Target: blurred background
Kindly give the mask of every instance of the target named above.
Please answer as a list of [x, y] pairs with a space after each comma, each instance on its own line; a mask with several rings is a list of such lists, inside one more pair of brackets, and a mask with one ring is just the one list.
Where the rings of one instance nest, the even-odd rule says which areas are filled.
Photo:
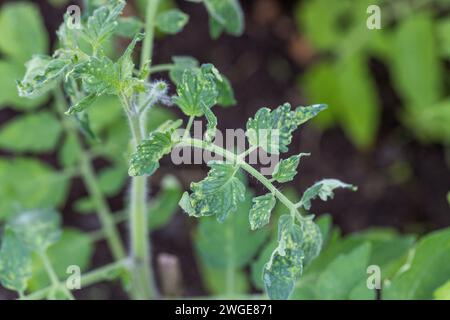
[[[186, 1], [165, 0], [162, 7], [177, 6], [191, 17], [183, 32], [173, 36], [158, 35], [153, 64], [169, 63], [172, 55], [190, 55], [202, 63], [211, 62], [232, 82], [237, 106], [216, 109], [220, 129], [245, 127], [246, 120], [262, 107], [274, 108], [287, 101], [296, 106], [323, 103], [330, 105], [328, 111], [303, 127], [295, 136], [288, 155], [311, 151], [311, 157], [302, 160], [297, 178], [283, 190], [295, 197], [320, 178], [336, 178], [359, 186], [358, 193], [342, 192], [332, 201], [315, 204], [315, 214], [330, 213], [334, 222], [345, 234], [375, 227], [392, 227], [403, 233], [423, 233], [450, 226], [450, 147], [450, 0], [377, 1], [357, 0], [245, 0], [241, 2], [245, 15], [246, 27], [242, 38], [223, 35], [217, 41], [209, 37], [207, 12], [202, 7]], [[24, 100], [17, 96], [14, 80], [22, 78], [24, 70], [23, 64], [35, 53], [48, 53], [56, 44], [55, 33], [69, 4], [81, 4], [77, 1], [42, 0], [38, 1], [0, 1], [0, 219], [4, 220], [14, 210], [51, 206], [60, 208], [66, 226], [94, 233], [99, 225], [84, 186], [72, 164], [76, 161], [77, 148], [64, 133], [57, 115], [52, 110], [53, 98], [49, 96], [36, 100]], [[219, 277], [203, 264], [196, 252], [202, 245], [202, 229], [197, 220], [188, 218], [177, 206], [178, 199], [191, 182], [203, 179], [207, 166], [176, 166], [166, 157], [157, 173], [151, 177], [153, 201], [151, 209], [161, 214], [162, 219], [151, 226], [156, 268], [173, 270], [174, 274], [168, 278], [184, 284], [158, 282], [176, 294], [201, 295], [221, 288]], [[127, 164], [121, 156], [128, 139], [127, 125], [117, 101], [105, 97], [89, 110], [94, 132], [102, 139], [102, 143], [90, 144], [89, 150], [112, 211], [120, 213], [127, 204]], [[100, 265], [111, 258], [104, 241], [99, 241], [94, 248], [78, 251], [85, 265]], [[149, 119], [149, 126], [155, 127], [166, 119], [181, 116], [177, 108], [155, 108]], [[86, 296], [122, 298], [120, 285], [96, 285]], [[381, 30], [370, 30], [366, 28], [367, 8], [371, 3], [381, 6]], [[129, 1], [124, 15], [142, 15], [145, 1]], [[129, 42], [123, 39], [115, 39], [110, 42], [111, 55], [118, 55]], [[262, 192], [261, 186], [251, 179], [248, 184], [258, 193]], [[256, 291], [256, 285], [239, 280], [240, 285]], [[126, 240], [127, 228], [123, 224], [120, 228]], [[84, 245], [73, 230], [72, 237]], [[237, 277], [252, 271], [247, 267]], [[164, 73], [155, 78], [168, 79]], [[0, 298], [7, 297], [1, 290]]]

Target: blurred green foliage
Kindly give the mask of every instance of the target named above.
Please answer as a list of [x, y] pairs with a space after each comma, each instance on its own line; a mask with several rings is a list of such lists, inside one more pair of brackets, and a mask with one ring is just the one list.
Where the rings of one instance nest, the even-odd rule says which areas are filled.
[[[371, 68], [371, 60], [375, 58], [386, 66], [394, 89], [400, 98], [402, 106], [394, 106], [399, 112], [395, 116], [423, 142], [436, 142], [446, 144], [450, 141], [450, 110], [447, 69], [445, 63], [450, 57], [450, 16], [441, 13], [449, 6], [449, 2], [436, 0], [422, 1], [344, 0], [340, 1], [328, 0], [301, 1], [296, 10], [296, 18], [300, 32], [304, 35], [317, 55], [315, 62], [307, 67], [307, 71], [301, 78], [300, 83], [310, 101], [326, 101], [332, 111], [318, 117], [317, 123], [324, 129], [338, 123], [352, 143], [361, 150], [373, 147], [377, 138], [383, 110], [381, 93]], [[371, 14], [366, 11], [370, 5], [379, 5], [381, 9], [381, 29], [370, 30], [366, 23]]]

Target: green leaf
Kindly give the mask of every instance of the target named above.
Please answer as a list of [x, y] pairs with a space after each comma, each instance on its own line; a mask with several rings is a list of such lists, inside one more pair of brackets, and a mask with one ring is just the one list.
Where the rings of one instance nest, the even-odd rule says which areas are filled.
[[47, 33], [38, 8], [35, 4], [18, 2], [16, 3], [7, 3], [1, 7], [0, 16], [0, 29], [2, 34], [0, 38], [0, 51], [6, 55], [12, 60], [21, 65], [31, 58], [33, 54], [43, 54], [47, 52], [48, 48], [48, 40]]
[[121, 166], [115, 166], [106, 168], [101, 171], [98, 176], [98, 182], [101, 189], [103, 193], [109, 196], [113, 196], [117, 195], [125, 184], [127, 180], [127, 173], [125, 169]]
[[120, 75], [119, 74], [120, 79], [122, 82], [126, 81], [130, 81], [131, 77], [132, 78], [134, 67], [135, 69], [135, 65], [132, 59], [132, 54], [136, 46], [137, 42], [138, 42], [144, 39], [144, 34], [140, 33], [141, 34], [136, 34], [124, 53], [119, 59], [117, 63], [119, 67]]
[[450, 280], [436, 290], [433, 295], [435, 300], [450, 300]]
[[2, 89], [0, 92], [0, 108], [4, 106], [8, 106], [18, 110], [28, 110], [33, 109], [37, 107], [42, 104], [47, 97], [43, 96], [38, 99], [28, 99], [19, 97], [16, 81], [19, 79], [23, 78], [25, 72], [25, 68], [23, 65], [19, 65], [15, 64], [11, 61], [7, 60], [0, 60], [0, 86]]
[[318, 256], [321, 250], [323, 241], [322, 233], [318, 225], [311, 220], [306, 220], [302, 223], [301, 227], [303, 234], [303, 240], [301, 245], [304, 255], [303, 266], [308, 266], [310, 262]]
[[17, 212], [35, 208], [47, 208], [56, 207], [64, 201], [66, 195], [69, 177], [53, 170], [45, 164], [36, 160], [21, 158], [15, 158], [10, 160], [0, 159], [0, 181], [2, 181], [2, 186], [0, 189], [0, 220], [13, 215]]
[[347, 135], [357, 147], [364, 148], [372, 146], [376, 138], [380, 115], [380, 104], [378, 100], [376, 85], [371, 77], [370, 71], [368, 68], [368, 62], [365, 57], [356, 56], [336, 64], [337, 84], [339, 99], [334, 107], [338, 119]]
[[233, 271], [233, 281], [231, 285], [227, 280], [227, 270], [225, 269], [208, 267], [207, 265], [203, 265], [201, 269], [201, 273], [203, 277], [204, 284], [206, 288], [211, 295], [226, 295], [229, 290], [232, 290], [233, 294], [246, 294], [249, 290], [249, 286], [245, 271], [241, 270], [237, 270]]
[[270, 299], [279, 300], [288, 299], [292, 292], [297, 281], [302, 274], [303, 266], [303, 252], [301, 248], [302, 238], [303, 237], [301, 228], [294, 223], [290, 215], [284, 215], [280, 217], [279, 223], [278, 246], [272, 254], [270, 261], [265, 266], [263, 272], [263, 278], [265, 289]]
[[305, 107], [298, 107], [295, 111], [291, 111], [291, 105], [286, 103], [274, 110], [266, 108], [262, 108], [256, 113], [254, 118], [250, 118], [247, 123], [247, 130], [246, 134], [251, 145], [260, 147], [269, 153], [275, 154], [288, 151], [288, 146], [292, 140], [292, 133], [299, 126], [315, 116], [321, 111], [325, 109], [326, 105], [316, 105]]
[[353, 289], [362, 282], [365, 284], [367, 275], [366, 270], [369, 265], [369, 260], [371, 251], [371, 247], [370, 243], [366, 243], [359, 246], [347, 254], [340, 255], [332, 262], [328, 266], [318, 279], [316, 287], [316, 293], [320, 299], [348, 299]]
[[295, 11], [296, 19], [300, 29], [305, 31], [305, 35], [315, 48], [322, 50], [332, 49], [336, 47], [342, 39], [344, 31], [340, 27], [341, 19], [342, 15], [349, 12], [349, 1], [342, 1], [316, 0], [299, 3]]
[[315, 124], [324, 129], [328, 128], [334, 124], [336, 120], [336, 116], [341, 105], [339, 91], [336, 89], [338, 76], [336, 75], [337, 71], [333, 64], [325, 60], [324, 62], [316, 64], [307, 69], [299, 81], [299, 87], [304, 89], [311, 101], [327, 101], [328, 105], [333, 106], [326, 112], [320, 113], [314, 120]]
[[449, 58], [450, 56], [450, 18], [445, 18], [447, 19], [440, 20], [437, 25], [436, 29], [437, 35], [437, 41], [440, 45], [440, 50], [441, 56], [445, 58]]
[[271, 213], [276, 203], [276, 199], [272, 193], [268, 193], [268, 194], [260, 196], [253, 198], [253, 205], [250, 211], [249, 215], [249, 219], [251, 230], [255, 230], [260, 228], [268, 224], [270, 219]]
[[7, 150], [15, 152], [44, 152], [53, 150], [59, 140], [60, 134], [62, 130], [59, 120], [49, 112], [45, 111], [29, 114], [19, 117], [17, 117], [5, 124], [0, 131], [0, 147]]
[[239, 168], [233, 165], [218, 161], [212, 161], [207, 165], [212, 168], [205, 179], [196, 183], [191, 183], [191, 196], [186, 191], [180, 201], [181, 208], [190, 216], [198, 217], [215, 215], [219, 222], [223, 222], [228, 216], [236, 211], [240, 202], [244, 201], [245, 187], [236, 175]]
[[93, 15], [88, 18], [87, 25], [84, 29], [84, 32], [93, 47], [95, 48], [102, 44], [109, 36], [111, 36], [119, 24], [117, 20], [126, 4], [125, 1], [119, 0], [115, 0], [106, 5], [100, 6], [98, 9], [94, 10]]
[[[236, 104], [234, 93], [229, 80], [222, 74], [211, 64], [203, 64], [201, 67], [205, 73], [210, 74], [214, 80], [218, 92], [217, 103], [219, 105], [225, 107], [231, 106]], [[172, 81], [177, 85], [181, 82], [183, 73], [186, 69], [199, 70], [199, 62], [195, 59], [191, 57], [187, 56], [177, 56], [172, 58], [173, 62], [173, 66], [170, 68], [169, 75]]]
[[297, 169], [301, 157], [311, 155], [308, 153], [300, 153], [299, 155], [295, 155], [288, 158], [280, 161], [276, 166], [272, 175], [273, 179], [278, 182], [281, 183], [292, 181], [297, 173]]
[[198, 68], [199, 64], [198, 60], [192, 57], [188, 56], [174, 56], [172, 57], [173, 65], [170, 69], [169, 74], [171, 81], [173, 81], [177, 86], [182, 80], [183, 74], [186, 69], [194, 69]]
[[177, 143], [172, 138], [172, 134], [175, 128], [171, 130], [162, 130], [164, 131], [157, 130], [151, 133], [148, 139], [144, 140], [137, 148], [136, 152], [132, 154], [128, 172], [130, 176], [152, 175], [159, 167], [159, 160], [165, 155], [171, 152], [172, 148]]
[[216, 81], [216, 85], [219, 93], [217, 104], [224, 107], [234, 106], [237, 102], [234, 95], [234, 92], [231, 85], [230, 81], [223, 75], [221, 75], [222, 80], [220, 81]]
[[61, 218], [59, 213], [50, 209], [37, 210], [27, 211], [22, 213], [14, 217], [8, 221], [8, 225], [20, 239], [22, 239], [29, 249], [35, 252], [45, 252], [47, 248], [58, 241], [61, 235]]
[[[107, 95], [98, 97], [94, 102], [91, 107], [86, 112], [89, 116], [90, 120], [92, 123], [92, 130], [99, 135], [104, 133], [108, 128], [117, 127], [123, 122], [123, 109], [117, 96]], [[108, 117], [105, 117], [105, 114], [108, 114]]]
[[144, 26], [143, 22], [137, 18], [132, 16], [130, 17], [123, 17], [118, 19], [118, 25], [115, 31], [116, 34], [123, 37], [132, 38], [138, 33], [141, 31]]
[[248, 264], [258, 251], [258, 250], [267, 238], [268, 234], [267, 230], [261, 230], [254, 232], [249, 229], [247, 215], [251, 205], [251, 194], [247, 192], [243, 201], [237, 208], [237, 212], [229, 217], [225, 222], [219, 223], [214, 219], [207, 217], [200, 219], [197, 230], [195, 234], [195, 246], [203, 265], [220, 270], [232, 269], [236, 273]]
[[0, 255], [0, 282], [4, 287], [18, 292], [23, 293], [27, 287], [28, 281], [31, 277], [32, 273], [32, 269], [31, 256], [30, 252], [24, 243], [15, 234], [10, 228], [6, 228], [1, 244]]
[[181, 197], [183, 192], [180, 184], [174, 176], [170, 175], [166, 175], [163, 179], [161, 185], [161, 191], [153, 198], [149, 205], [148, 211], [149, 213], [149, 217], [148, 221], [150, 230], [155, 230], [163, 227], [168, 224], [172, 217], [178, 210], [178, 202]]
[[171, 34], [175, 34], [181, 31], [188, 22], [189, 16], [183, 12], [177, 9], [172, 9], [159, 13], [156, 18], [156, 25], [159, 29], [165, 33]]
[[[382, 271], [382, 280], [389, 280], [393, 274], [397, 273], [402, 264], [405, 255], [414, 242], [414, 237], [407, 235], [403, 236], [392, 230], [391, 229], [373, 229], [350, 235], [344, 238], [340, 237], [338, 230], [334, 230], [324, 243], [324, 247], [319, 256], [315, 259], [307, 266], [301, 278], [297, 284], [293, 296], [294, 299], [325, 299], [317, 292], [318, 282], [320, 277], [339, 256], [348, 256], [352, 251], [365, 244], [370, 244], [371, 248], [370, 259], [365, 268], [370, 265], [378, 265]], [[375, 295], [374, 291], [368, 289], [366, 283], [368, 275], [366, 273], [355, 285], [349, 283], [346, 299], [374, 299]], [[322, 216], [317, 219], [317, 225], [323, 225]], [[346, 281], [354, 281], [355, 279], [351, 277], [346, 277]], [[322, 236], [325, 240], [327, 234], [321, 230]]]
[[20, 97], [33, 98], [40, 96], [44, 94], [55, 87], [57, 83], [63, 76], [67, 72], [72, 68], [71, 61], [67, 59], [55, 58], [43, 55], [34, 55], [32, 59], [26, 63], [27, 70], [23, 79], [24, 80], [18, 82], [17, 85]]
[[210, 17], [210, 33], [213, 38], [218, 38], [223, 31], [235, 36], [239, 36], [243, 33], [244, 29], [244, 22], [243, 13], [239, 3], [237, 0], [203, 0], [206, 7]]
[[214, 80], [218, 91], [217, 104], [218, 104], [224, 107], [235, 105], [236, 103], [233, 90], [229, 81], [225, 76], [221, 74], [217, 68], [213, 65], [209, 63], [205, 63], [207, 64], [202, 64], [201, 68], [202, 72], [206, 74], [210, 74]]
[[430, 234], [421, 239], [411, 253], [413, 259], [406, 262], [398, 273], [391, 281], [391, 285], [387, 287], [383, 290], [383, 297], [386, 299], [432, 299], [435, 290], [450, 278], [450, 266], [447, 261], [450, 261], [450, 229], [448, 228]]
[[115, 94], [120, 91], [121, 87], [120, 78], [120, 70], [114, 62], [104, 55], [99, 56], [93, 56], [88, 60], [77, 65], [74, 69], [73, 76], [78, 77], [82, 79], [83, 87], [88, 94], [94, 94], [98, 95], [107, 94]]
[[251, 278], [253, 283], [256, 288], [260, 289], [264, 289], [264, 284], [262, 276], [264, 268], [266, 264], [270, 259], [274, 250], [276, 250], [278, 244], [276, 240], [272, 240], [266, 245], [264, 247], [261, 251], [256, 260], [252, 263], [251, 268]]
[[[70, 276], [67, 272], [69, 266], [76, 265], [84, 272], [90, 265], [91, 258], [94, 252], [94, 247], [89, 235], [86, 234], [76, 229], [68, 228], [63, 230], [60, 240], [51, 247], [48, 250], [47, 254], [57, 275], [61, 279], [65, 279]], [[47, 273], [41, 259], [36, 254], [33, 258], [33, 276], [29, 283], [30, 290], [34, 291], [48, 286], [50, 283]]]
[[311, 207], [311, 201], [319, 197], [323, 201], [327, 201], [328, 198], [333, 198], [334, 194], [333, 190], [337, 188], [342, 188], [349, 189], [353, 191], [357, 191], [357, 187], [350, 184], [347, 184], [335, 179], [325, 179], [315, 183], [305, 191], [299, 204], [299, 205], [304, 207], [308, 211]]
[[76, 138], [77, 137], [71, 136], [66, 136], [58, 153], [58, 158], [61, 165], [65, 167], [70, 167], [75, 166], [79, 159], [80, 147]]
[[437, 43], [435, 38], [434, 21], [432, 16], [425, 12], [411, 15], [402, 21], [395, 32], [392, 56], [392, 66], [394, 83], [405, 100], [406, 107], [410, 108], [411, 111], [419, 110], [437, 102], [442, 98], [443, 90], [443, 75], [441, 71], [443, 68], [438, 56]]
[[420, 140], [444, 143], [450, 143], [450, 127], [447, 125], [450, 121], [450, 99], [446, 99], [444, 100], [432, 105], [427, 105], [427, 107], [416, 111], [410, 116], [405, 118], [406, 122], [411, 129], [414, 130]]
[[177, 86], [177, 92], [178, 96], [174, 98], [174, 102], [178, 105], [185, 114], [189, 116], [202, 116], [204, 113], [202, 108], [210, 108], [217, 103], [218, 92], [216, 86], [214, 78], [210, 73], [204, 72], [201, 70], [187, 69], [183, 72], [182, 81]]
[[92, 105], [97, 98], [98, 97], [96, 93], [91, 93], [80, 100], [69, 108], [66, 112], [67, 115], [71, 115], [82, 112]]
[[202, 102], [201, 105], [202, 106], [202, 110], [207, 120], [206, 131], [204, 137], [204, 141], [206, 142], [210, 142], [214, 140], [216, 132], [217, 124], [217, 119], [214, 113]]

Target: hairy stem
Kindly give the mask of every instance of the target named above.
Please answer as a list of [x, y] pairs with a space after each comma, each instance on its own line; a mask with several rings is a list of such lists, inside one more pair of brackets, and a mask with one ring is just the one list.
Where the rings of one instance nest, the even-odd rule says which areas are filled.
[[89, 155], [84, 148], [80, 139], [77, 133], [77, 130], [73, 123], [64, 113], [67, 109], [65, 100], [62, 92], [60, 88], [57, 88], [54, 93], [56, 100], [56, 106], [57, 110], [61, 116], [63, 122], [63, 126], [68, 136], [70, 136], [75, 142], [79, 151], [79, 160], [80, 170], [83, 181], [96, 208], [96, 211], [98, 215], [110, 249], [115, 260], [123, 259], [126, 255], [120, 236], [115, 226], [114, 219], [104, 196], [101, 190]]
[[[154, 283], [151, 261], [151, 249], [149, 235], [147, 211], [147, 177], [142, 176], [132, 177], [130, 199], [130, 230], [131, 234], [132, 266], [133, 277], [132, 284], [132, 294], [135, 299], [151, 299], [155, 297], [156, 293], [156, 289]], [[144, 132], [139, 114], [128, 114], [129, 121], [133, 139], [132, 138], [134, 150], [141, 143], [144, 137]]]
[[[130, 226], [131, 238], [132, 270], [133, 274], [131, 291], [133, 298], [142, 300], [155, 298], [157, 294], [152, 267], [151, 254], [151, 249], [147, 219], [147, 177], [133, 177], [131, 182], [130, 203]], [[141, 54], [140, 67], [142, 71], [146, 63], [152, 58], [154, 37], [155, 20], [158, 8], [159, 0], [148, 0], [147, 3], [145, 27], [145, 37], [143, 43]], [[128, 117], [132, 134], [132, 141], [134, 149], [140, 144], [145, 136], [144, 122], [145, 118], [145, 113], [140, 114], [138, 110], [133, 111], [126, 97], [121, 98]], [[139, 101], [140, 106], [144, 101], [145, 95], [141, 95]], [[149, 62], [148, 66], [152, 65]]]

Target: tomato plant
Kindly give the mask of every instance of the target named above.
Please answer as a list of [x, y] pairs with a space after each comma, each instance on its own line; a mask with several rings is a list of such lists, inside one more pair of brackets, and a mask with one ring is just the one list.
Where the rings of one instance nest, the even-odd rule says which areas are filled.
[[[271, 299], [375, 299], [375, 291], [367, 285], [367, 267], [375, 264], [383, 270], [383, 299], [446, 298], [448, 293], [450, 233], [448, 229], [435, 232], [416, 242], [416, 237], [381, 228], [343, 236], [328, 215], [315, 216], [312, 206], [313, 200], [330, 200], [336, 189], [358, 190], [355, 186], [333, 179], [319, 180], [299, 195], [285, 185], [294, 179], [301, 164], [309, 154], [303, 153], [284, 157], [278, 161], [270, 175], [262, 174], [251, 158], [255, 153], [278, 157], [287, 153], [298, 128], [328, 108], [323, 104], [293, 107], [287, 102], [275, 108], [261, 108], [247, 120], [244, 137], [247, 147], [242, 150], [224, 148], [216, 139], [220, 117], [216, 117], [217, 106], [228, 107], [237, 104], [230, 81], [211, 63], [200, 63], [193, 57], [175, 56], [166, 64], [153, 64], [153, 48], [156, 34], [172, 35], [181, 32], [190, 19], [187, 14], [161, 0], [145, 1], [145, 21], [122, 14], [127, 3], [123, 0], [85, 1], [80, 26], [74, 27], [71, 15], [67, 14], [57, 33], [58, 47], [50, 56], [45, 52], [49, 40], [38, 31], [44, 29], [34, 6], [27, 4], [7, 4], [1, 11], [0, 24], [6, 35], [0, 42], [0, 49], [5, 58], [0, 64], [7, 75], [6, 86], [23, 73], [16, 85], [19, 94], [0, 95], [0, 104], [8, 104], [19, 110], [33, 110], [52, 97], [49, 110], [34, 110], [12, 120], [0, 131], [0, 146], [16, 155], [0, 159], [0, 176], [3, 183], [0, 195], [0, 217], [4, 222], [0, 251], [0, 282], [4, 288], [17, 292], [19, 299], [75, 299], [78, 289], [105, 281], [120, 280], [130, 299], [156, 299], [163, 296], [156, 284], [157, 271], [153, 270], [151, 232], [166, 224], [179, 207], [191, 218], [198, 218], [193, 240], [206, 288], [218, 298], [251, 298], [250, 283]], [[160, 162], [170, 154], [192, 150], [211, 153], [220, 158], [208, 161], [209, 172], [201, 181], [191, 181], [190, 190], [183, 192], [180, 182], [172, 175], [165, 175], [156, 196], [149, 198], [149, 177], [159, 172]], [[218, 38], [224, 32], [234, 36], [242, 35], [244, 27], [243, 12], [237, 0], [198, 0], [209, 14], [209, 31], [212, 38]], [[75, 201], [74, 209], [82, 214], [96, 213], [101, 228], [89, 233], [65, 226], [57, 209], [66, 201], [69, 179], [80, 176], [88, 192]], [[106, 239], [112, 262], [89, 270], [95, 241]], [[113, 212], [107, 200], [109, 196], [117, 196], [130, 177], [124, 211]], [[58, 170], [31, 156], [54, 150], [62, 138], [62, 143], [58, 150]], [[129, 38], [127, 48], [119, 55], [111, 48], [114, 37]], [[206, 132], [201, 138], [192, 133], [197, 118], [206, 122]], [[98, 173], [93, 161], [98, 157], [106, 158], [110, 165]], [[248, 178], [255, 181], [266, 190], [259, 196], [249, 187]], [[14, 29], [13, 22], [19, 16], [30, 24], [24, 29]], [[129, 240], [125, 242], [119, 229], [119, 224], [127, 224]], [[167, 72], [172, 84], [155, 78], [155, 73]], [[178, 119], [168, 106], [176, 107], [187, 119]], [[434, 277], [422, 277], [424, 270], [432, 273]], [[14, 37], [25, 40], [7, 44]], [[141, 46], [139, 63], [134, 59]]]

